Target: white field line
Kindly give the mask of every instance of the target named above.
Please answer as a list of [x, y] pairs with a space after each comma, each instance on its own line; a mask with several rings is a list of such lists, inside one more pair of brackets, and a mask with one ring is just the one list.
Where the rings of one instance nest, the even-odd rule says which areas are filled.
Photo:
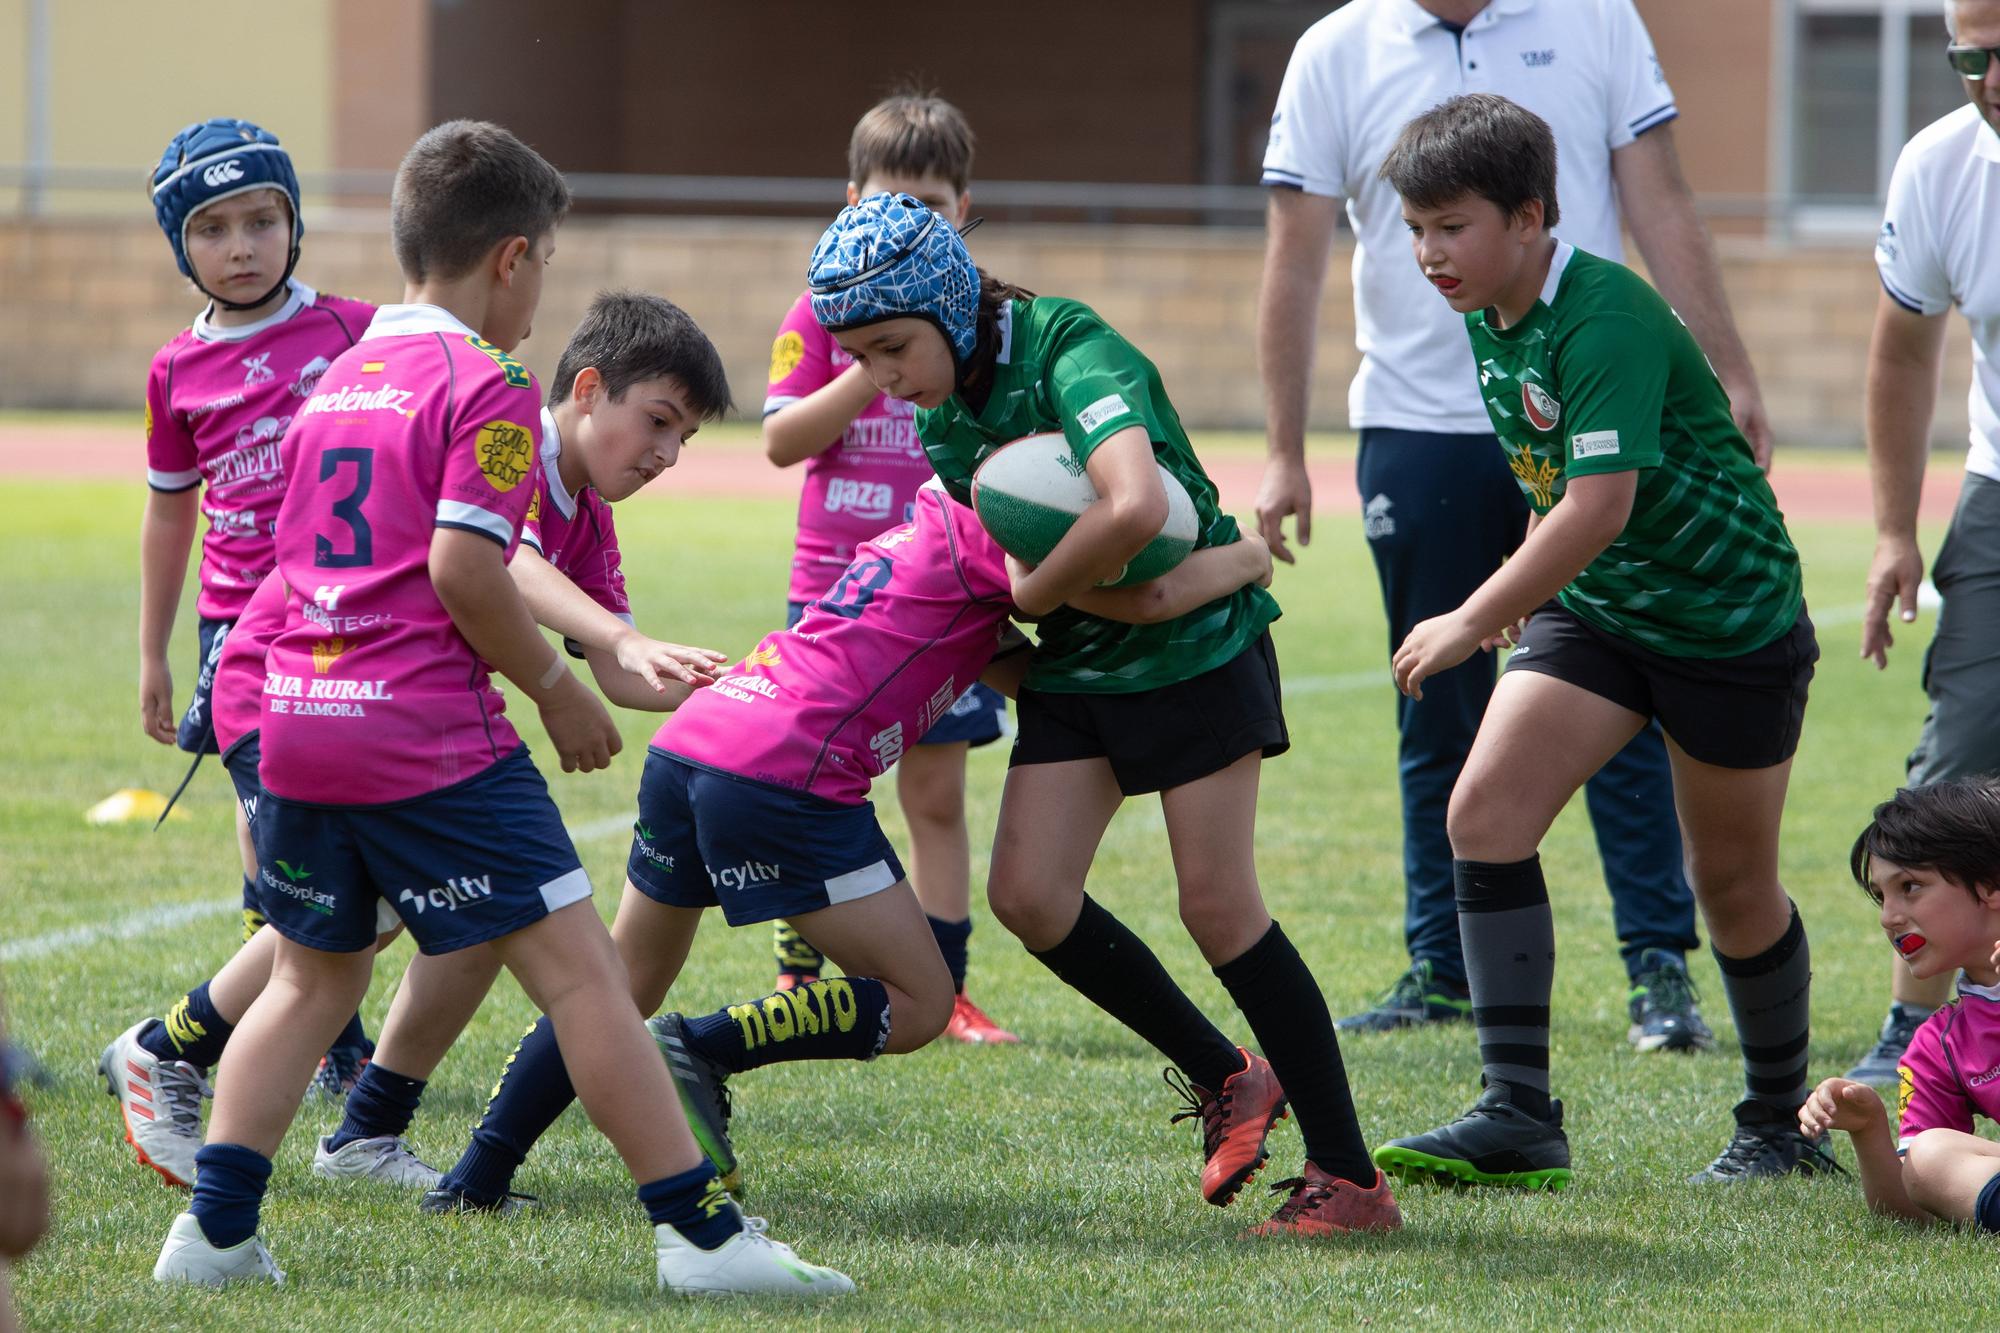
[[[77, 952], [104, 942], [129, 939], [207, 919], [234, 914], [242, 908], [239, 897], [163, 906], [130, 913], [79, 926], [70, 927], [18, 940], [0, 942], [0, 964]], [[630, 829], [633, 817], [628, 814], [597, 819], [570, 829], [572, 840], [583, 842]]]
[[[0, 964], [76, 951], [105, 941], [128, 939], [208, 918], [230, 914], [240, 909], [239, 899], [224, 899], [156, 908], [0, 944]], [[1379, 670], [1296, 676], [1282, 682], [1287, 696], [1345, 692], [1391, 687], [1392, 683], [1386, 667]], [[630, 813], [594, 819], [569, 830], [573, 841], [590, 841], [629, 829], [633, 821]], [[1865, 607], [1856, 604], [1813, 614], [1818, 628], [1845, 626], [1860, 623]], [[1932, 611], [1941, 603], [1928, 580], [1920, 588], [1919, 605]]]

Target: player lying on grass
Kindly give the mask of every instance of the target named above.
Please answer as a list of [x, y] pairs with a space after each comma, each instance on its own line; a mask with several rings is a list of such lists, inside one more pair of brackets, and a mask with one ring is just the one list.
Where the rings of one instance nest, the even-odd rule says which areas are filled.
[[[286, 485], [278, 442], [330, 361], [357, 341], [376, 311], [373, 305], [318, 293], [295, 278], [304, 231], [296, 173], [277, 137], [247, 121], [224, 118], [189, 125], [172, 138], [153, 174], [151, 201], [180, 271], [208, 301], [196, 320], [157, 351], [149, 373], [145, 407], [148, 496], [141, 529], [140, 602], [140, 708], [147, 735], [195, 754], [219, 753], [209, 714], [213, 675], [229, 630], [274, 562], [275, 516]], [[167, 653], [198, 515], [206, 515], [196, 601], [199, 658], [190, 699], [176, 726]], [[350, 1086], [370, 1048], [357, 1014], [329, 1048], [317, 1089], [335, 1097]], [[146, 1046], [160, 1060], [185, 1060], [202, 1035], [200, 1016], [176, 1007], [164, 1025], [147, 1033]], [[236, 825], [243, 872], [243, 939], [249, 939], [261, 925], [250, 831], [239, 810]]]
[[[542, 418], [539, 493], [531, 503], [510, 572], [537, 622], [560, 633], [589, 663], [600, 690], [623, 706], [665, 712], [709, 679], [722, 654], [648, 639], [633, 627], [610, 503], [627, 497], [673, 464], [700, 421], [720, 415], [730, 398], [720, 358], [693, 320], [664, 298], [610, 291], [597, 296], [566, 344]], [[173, 1184], [192, 1185], [206, 1072], [220, 1057], [235, 1026], [268, 979], [276, 937], [260, 931], [213, 977], [190, 991], [162, 1018], [144, 1019], [113, 1042], [101, 1063], [139, 1157]], [[325, 1176], [362, 1176], [429, 1188], [439, 1173], [414, 1158], [400, 1140], [429, 1074], [478, 1004], [500, 965], [484, 945], [445, 956], [419, 955], [398, 990], [376, 1059], [362, 1070], [339, 1129], [323, 1142], [314, 1170]], [[217, 667], [212, 724], [243, 809], [253, 812], [259, 795], [257, 733], [266, 648], [284, 621], [283, 583], [270, 578], [251, 600]], [[341, 584], [317, 588], [316, 615], [332, 651], [368, 624], [341, 611]], [[157, 1047], [177, 1029], [176, 1045], [163, 1057]]]
[[1581, 784], [1656, 716], [1666, 736], [1691, 885], [1703, 912], [1741, 1042], [1746, 1086], [1730, 1144], [1696, 1179], [1726, 1181], [1834, 1168], [1819, 1142], [1800, 1135], [1796, 1115], [1807, 1094], [1809, 956], [1804, 929], [1778, 878], [1779, 823], [1818, 648], [1803, 602], [1798, 555], [1720, 384], [1692, 337], [1659, 295], [1628, 270], [1559, 241], [1555, 147], [1547, 124], [1503, 97], [1457, 96], [1408, 124], [1381, 170], [1402, 198], [1416, 263], [1468, 326], [1490, 419], [1537, 520], [1520, 550], [1457, 610], [1415, 625], [1393, 657], [1397, 686], [1415, 699], [1426, 679], [1510, 638], [1517, 640], [1449, 804], [1448, 825], [1485, 1090], [1468, 1113], [1436, 1131], [1384, 1145], [1375, 1160], [1402, 1176], [1558, 1188], [1572, 1175], [1560, 1104], [1550, 1099], [1549, 1035], [1555, 932], [1537, 846]]
[[1904, 1052], [1899, 1070], [1898, 1125], [1894, 1131], [1876, 1089], [1845, 1078], [1828, 1078], [1815, 1089], [1798, 1116], [1803, 1132], [1816, 1137], [1838, 1128], [1851, 1136], [1868, 1205], [1875, 1212], [1922, 1222], [1972, 1222], [1982, 1231], [2000, 1232], [2000, 1145], [1975, 1134], [1976, 1118], [2000, 1119], [2000, 884], [2000, 791], [1991, 780], [1956, 779], [1905, 789], [1879, 805], [1853, 847], [1849, 864], [1855, 879], [1879, 906], [1879, 921], [1890, 943], [1919, 979], [1957, 975], [1957, 998], [1928, 1017]]
[[[1288, 749], [1271, 624], [1279, 607], [1263, 588], [1249, 585], [1160, 624], [1118, 624], [1076, 600], [1116, 574], [1161, 530], [1168, 506], [1158, 469], [1169, 470], [1195, 501], [1201, 548], [1239, 541], [1235, 521], [1222, 513], [1153, 364], [1085, 305], [1033, 295], [980, 272], [953, 226], [914, 196], [873, 195], [842, 211], [809, 261], [814, 314], [882, 392], [915, 405], [919, 438], [952, 498], [967, 501], [972, 471], [999, 446], [1031, 434], [1062, 431], [1099, 496], [1040, 565], [1013, 578], [1012, 601], [1038, 624], [1038, 647], [1018, 696], [1019, 736], [1011, 755], [987, 886], [993, 913], [1054, 973], [1178, 1065], [1189, 1110], [1203, 1124], [1203, 1197], [1227, 1205], [1266, 1160], [1265, 1138], [1291, 1099], [1306, 1143], [1306, 1170], [1278, 1186], [1288, 1197], [1261, 1231], [1325, 1232], [1401, 1225], [1387, 1183], [1367, 1157], [1330, 1016], [1314, 976], [1263, 904], [1254, 857], [1255, 802], [1262, 760]], [[1140, 939], [1084, 890], [1104, 830], [1126, 796], [1159, 792], [1185, 927], [1247, 1020], [1266, 1059], [1236, 1046], [1199, 1010]]]
[[[378, 940], [377, 908], [387, 902], [429, 954], [488, 943], [562, 1033], [582, 1102], [625, 1161], [653, 1227], [657, 1284], [668, 1290], [834, 1295], [853, 1289], [844, 1275], [804, 1263], [736, 1210], [687, 1129], [672, 1082], [630, 1001], [615, 950], [590, 901], [590, 884], [541, 777], [505, 716], [489, 667], [534, 702], [565, 770], [604, 767], [622, 743], [603, 706], [544, 641], [505, 568], [536, 490], [540, 407], [531, 373], [509, 354], [528, 334], [569, 192], [556, 169], [498, 125], [456, 120], [424, 134], [397, 170], [390, 220], [407, 301], [380, 310], [363, 340], [335, 361], [283, 440], [292, 485], [279, 514], [277, 568], [289, 591], [285, 623], [268, 649], [259, 730], [261, 787], [254, 830], [268, 921], [280, 936], [270, 975], [222, 1056], [208, 1142], [197, 1154], [193, 1205], [173, 1222], [154, 1270], [156, 1280], [212, 1284], [283, 1279], [255, 1232], [273, 1161], [321, 1049], [367, 990]], [[341, 587], [339, 613], [356, 618], [353, 635], [330, 635], [313, 613], [322, 579]]]
[[[917, 493], [914, 521], [865, 543], [826, 595], [811, 602], [795, 626], [772, 634], [662, 724], [646, 761], [626, 884], [613, 930], [641, 1012], [657, 1010], [683, 966], [704, 909], [719, 905], [733, 927], [788, 917], [846, 972], [695, 1016], [665, 1014], [652, 1023], [699, 1141], [727, 1180], [737, 1171], [724, 1084], [733, 1075], [782, 1060], [859, 1059], [918, 1050], [945, 1029], [954, 989], [927, 921], [866, 796], [873, 781], [905, 754], [983, 672], [1018, 678], [1025, 652], [993, 661], [1013, 609], [1006, 559], [971, 514], [933, 482]], [[544, 1017], [511, 1056], [473, 1141], [432, 1198], [433, 1205], [499, 1207], [523, 1156], [574, 1097], [555, 1037]], [[1078, 600], [1104, 615], [1159, 622], [1269, 577], [1268, 548], [1246, 540], [1200, 553], [1152, 584], [1080, 594]]]

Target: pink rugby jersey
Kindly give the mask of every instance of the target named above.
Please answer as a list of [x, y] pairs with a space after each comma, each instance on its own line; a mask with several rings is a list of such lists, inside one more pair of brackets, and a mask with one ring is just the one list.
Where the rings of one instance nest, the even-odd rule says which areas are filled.
[[1947, 1128], [1970, 1134], [1975, 1131], [1975, 1115], [2000, 1121], [2000, 988], [1975, 985], [1960, 977], [1957, 1001], [1936, 1011], [1921, 1025], [1899, 1062], [1899, 1150], [1907, 1150], [1917, 1135], [1930, 1128]]
[[654, 747], [716, 770], [854, 805], [863, 800], [871, 783], [943, 716], [990, 662], [1012, 608], [1004, 555], [967, 508], [933, 485], [918, 491], [913, 522], [865, 542], [829, 592], [809, 606], [796, 627], [767, 636], [750, 655], [681, 705], [654, 736]]
[[214, 675], [211, 698], [211, 722], [219, 750], [225, 753], [260, 725], [260, 701], [264, 682], [266, 652], [285, 622], [287, 589], [282, 579], [274, 571], [258, 585], [230, 630]]
[[262, 710], [262, 772], [265, 789], [284, 799], [341, 805], [408, 801], [475, 776], [520, 746], [487, 668], [451, 622], [430, 581], [427, 559], [436, 527], [479, 532], [511, 555], [536, 485], [540, 409], [535, 382], [524, 366], [438, 307], [395, 304], [380, 310], [362, 342], [336, 359], [284, 438], [284, 464], [290, 481], [280, 513], [277, 567], [291, 590], [285, 626], [268, 650]]
[[172, 493], [205, 484], [201, 507], [208, 521], [199, 566], [198, 615], [210, 619], [235, 620], [274, 562], [273, 531], [286, 480], [280, 461], [279, 441], [331, 362], [360, 338], [376, 311], [370, 304], [321, 294], [293, 279], [290, 296], [278, 312], [249, 326], [214, 327], [207, 311], [158, 351], [151, 364], [146, 393], [147, 477], [152, 489]]
[[562, 442], [553, 414], [544, 408], [541, 414], [540, 475], [521, 530], [521, 540], [600, 605], [632, 624], [611, 506], [590, 487], [572, 495], [562, 481], [558, 466]]
[[[806, 462], [789, 595], [791, 602], [806, 602], [824, 593], [848, 565], [860, 545], [890, 527], [911, 521], [916, 490], [933, 474], [916, 434], [913, 404], [878, 394], [845, 429], [838, 443]], [[763, 410], [766, 417], [834, 381], [854, 362], [811, 315], [809, 295], [802, 293], [783, 321], [773, 346], [769, 389]]]

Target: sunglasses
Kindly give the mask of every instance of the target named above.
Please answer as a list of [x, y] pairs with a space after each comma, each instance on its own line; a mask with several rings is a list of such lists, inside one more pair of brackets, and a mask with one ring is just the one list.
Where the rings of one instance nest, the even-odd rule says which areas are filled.
[[1988, 48], [1955, 45], [1948, 46], [1946, 54], [1949, 64], [1959, 75], [1968, 80], [1979, 80], [1985, 77], [1994, 58], [2000, 55], [2000, 47]]

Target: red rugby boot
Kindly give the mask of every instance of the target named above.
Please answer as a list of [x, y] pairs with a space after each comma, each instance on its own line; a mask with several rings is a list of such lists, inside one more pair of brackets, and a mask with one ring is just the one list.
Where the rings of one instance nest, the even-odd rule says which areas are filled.
[[1378, 1170], [1372, 1187], [1366, 1188], [1330, 1175], [1308, 1160], [1301, 1176], [1278, 1182], [1271, 1189], [1290, 1194], [1271, 1218], [1242, 1233], [1244, 1238], [1279, 1235], [1326, 1236], [1361, 1231], [1390, 1231], [1402, 1228], [1402, 1215], [1385, 1176]]
[[1187, 1098], [1187, 1108], [1171, 1117], [1171, 1123], [1198, 1117], [1201, 1124], [1205, 1163], [1201, 1180], [1203, 1197], [1213, 1204], [1225, 1207], [1258, 1172], [1267, 1158], [1265, 1139], [1272, 1126], [1287, 1116], [1285, 1093], [1267, 1061], [1239, 1047], [1246, 1066], [1226, 1079], [1215, 1092], [1192, 1083], [1175, 1068], [1163, 1071], [1168, 1085]]

